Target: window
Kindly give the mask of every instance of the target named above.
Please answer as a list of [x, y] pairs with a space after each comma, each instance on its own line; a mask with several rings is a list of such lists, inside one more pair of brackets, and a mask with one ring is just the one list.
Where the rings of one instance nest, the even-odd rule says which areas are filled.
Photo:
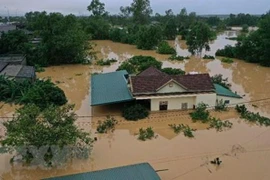
[[159, 105], [159, 109], [162, 110], [168, 110], [168, 101], [160, 101]]
[[188, 109], [188, 103], [182, 103], [182, 105], [181, 109], [184, 110]]
[[226, 100], [225, 99], [224, 104], [230, 104], [230, 100]]
[[173, 87], [173, 83], [171, 81], [169, 84], [169, 87]]

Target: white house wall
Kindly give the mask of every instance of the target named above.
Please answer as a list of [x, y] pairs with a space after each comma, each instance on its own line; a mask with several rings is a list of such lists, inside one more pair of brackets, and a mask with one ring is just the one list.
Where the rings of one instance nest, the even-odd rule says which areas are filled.
[[216, 104], [216, 100], [217, 98], [216, 93], [210, 93], [208, 94], [198, 94], [196, 97], [196, 106], [200, 103], [204, 103], [206, 104], [210, 107], [214, 107]]
[[192, 109], [194, 104], [195, 104], [196, 98], [195, 96], [191, 97], [180, 97], [164, 98], [159, 98], [151, 99], [151, 111], [159, 111], [159, 106], [161, 101], [168, 101], [168, 110], [176, 110], [181, 109], [182, 105], [182, 103], [188, 103], [188, 109]]
[[169, 84], [168, 84], [159, 90], [157, 93], [166, 93], [181, 92], [185, 92], [186, 90], [182, 88], [182, 87], [177, 84], [173, 82], [171, 82], [172, 84], [171, 88]]
[[244, 101], [244, 99], [240, 98], [236, 98], [224, 96], [221, 96], [217, 95], [217, 99], [218, 101], [223, 100], [223, 102], [227, 100], [228, 100], [231, 102], [227, 105], [230, 106], [236, 106], [236, 104], [243, 103]]

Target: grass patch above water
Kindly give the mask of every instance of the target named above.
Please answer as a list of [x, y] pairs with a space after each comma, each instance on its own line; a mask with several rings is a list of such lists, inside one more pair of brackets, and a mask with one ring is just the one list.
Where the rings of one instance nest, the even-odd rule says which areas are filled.
[[149, 127], [145, 129], [141, 128], [139, 130], [139, 134], [138, 139], [142, 141], [151, 140], [155, 135], [154, 131], [153, 131], [152, 127]]
[[174, 54], [168, 58], [170, 59], [168, 60], [177, 61], [182, 61], [186, 59], [190, 59], [190, 57], [186, 56], [187, 57], [182, 56], [178, 56], [175, 54]]
[[223, 58], [220, 60], [224, 63], [229, 63], [230, 64], [234, 62], [233, 59], [229, 58]]
[[169, 124], [169, 128], [170, 126], [174, 131], [177, 135], [178, 134], [182, 132], [183, 132], [186, 137], [190, 137], [190, 138], [194, 137], [193, 133], [195, 130], [190, 128], [188, 125], [180, 124], [179, 125], [173, 124]]
[[204, 55], [203, 59], [209, 59], [214, 60], [216, 58], [214, 56], [208, 55]]
[[115, 59], [111, 59], [105, 60], [101, 59], [102, 60], [98, 60], [96, 63], [97, 65], [101, 66], [105, 66], [112, 65], [110, 64], [118, 61]]

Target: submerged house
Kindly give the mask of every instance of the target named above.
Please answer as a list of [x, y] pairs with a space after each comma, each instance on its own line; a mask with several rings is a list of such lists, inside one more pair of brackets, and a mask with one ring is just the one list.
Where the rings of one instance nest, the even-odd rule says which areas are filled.
[[96, 75], [92, 76], [91, 95], [91, 106], [115, 103], [134, 100], [139, 101], [143, 101], [148, 103], [151, 111], [168, 110], [181, 110], [192, 109], [202, 102], [209, 105], [210, 107], [214, 107], [220, 99], [228, 105], [233, 105], [242, 102], [242, 97], [219, 85], [213, 84], [209, 75], [210, 74], [198, 74], [176, 75], [168, 75], [153, 67], [150, 67], [136, 76], [130, 75], [130, 76], [125, 72], [118, 72]]
[[17, 80], [23, 80], [27, 79], [33, 81], [36, 79], [35, 68], [32, 66], [26, 66], [26, 61], [25, 56], [19, 55], [11, 55], [7, 56], [0, 56], [0, 75], [2, 75], [6, 76], [10, 78], [13, 78]]

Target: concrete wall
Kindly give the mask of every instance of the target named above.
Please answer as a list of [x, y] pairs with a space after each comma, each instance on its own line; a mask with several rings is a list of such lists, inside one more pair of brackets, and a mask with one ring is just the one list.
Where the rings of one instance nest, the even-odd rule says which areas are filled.
[[217, 97], [215, 93], [210, 93], [208, 94], [198, 94], [196, 98], [196, 105], [198, 105], [198, 104], [203, 102], [204, 103], [208, 105], [210, 107], [214, 107], [216, 104], [216, 99]]
[[196, 98], [197, 97], [193, 96], [191, 97], [179, 97], [163, 98], [159, 98], [151, 99], [151, 111], [159, 111], [159, 106], [161, 101], [168, 101], [168, 110], [177, 110], [182, 108], [182, 103], [188, 103], [188, 109], [192, 109], [194, 104], [195, 104]]
[[[171, 82], [159, 90], [158, 93], [165, 93], [180, 92], [185, 92], [185, 89], [184, 89], [180, 86], [177, 84], [173, 82]], [[170, 83], [171, 83], [172, 86], [170, 88]]]
[[218, 94], [217, 99], [218, 101], [223, 100], [223, 102], [227, 100], [228, 100], [231, 102], [227, 105], [233, 107], [237, 105], [235, 104], [243, 103], [244, 101], [244, 99], [240, 98], [234, 98], [232, 97], [220, 96]]

